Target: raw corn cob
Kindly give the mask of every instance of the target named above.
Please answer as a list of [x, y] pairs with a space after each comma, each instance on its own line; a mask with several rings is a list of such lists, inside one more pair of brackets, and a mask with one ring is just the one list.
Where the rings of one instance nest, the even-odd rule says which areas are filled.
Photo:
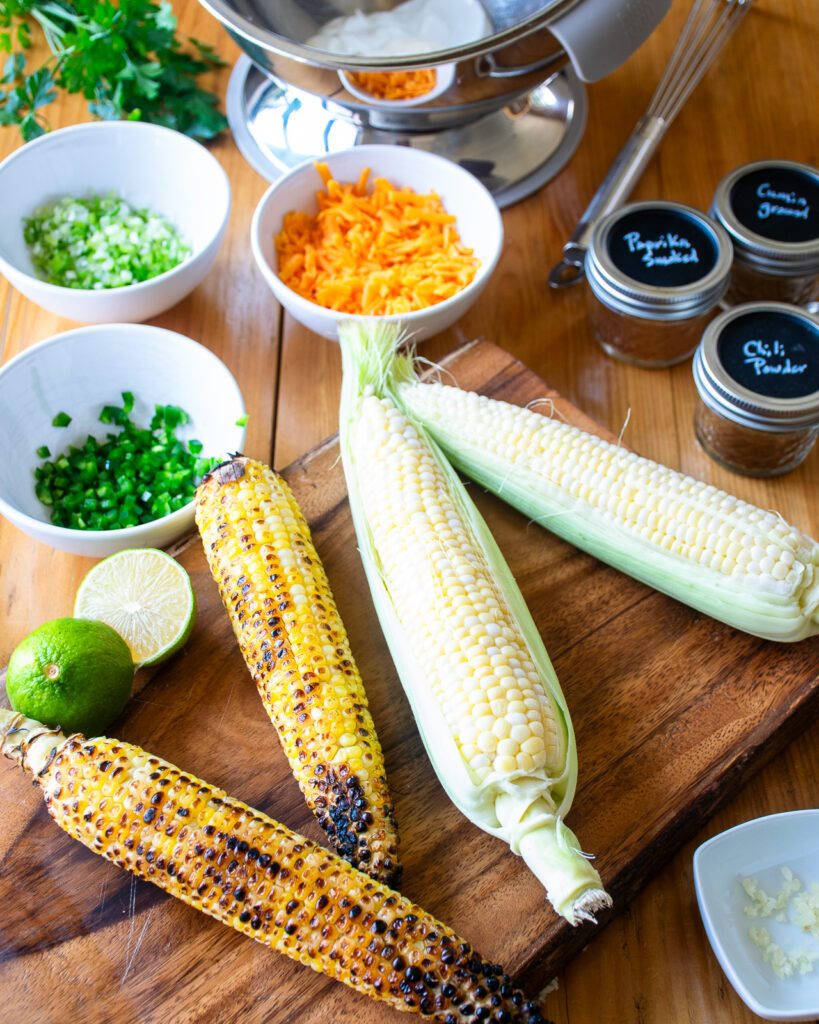
[[772, 511], [766, 511], [552, 417], [440, 383], [421, 384], [416, 378], [409, 357], [401, 357], [396, 371], [404, 380], [396, 388], [396, 398], [407, 413], [422, 423], [458, 468], [538, 523], [579, 548], [656, 589], [735, 628], [774, 641], [797, 641], [819, 633], [819, 544]]
[[64, 830], [93, 851], [196, 908], [298, 962], [390, 1005], [447, 1024], [475, 1021], [528, 1024], [545, 1024], [535, 1004], [527, 1001], [498, 966], [491, 965], [455, 933], [400, 894], [376, 882], [335, 855], [216, 788], [129, 743], [102, 737], [66, 736], [11, 711], [0, 709], [0, 751], [33, 775], [44, 796], [49, 813]]
[[269, 468], [240, 455], [209, 472], [197, 490], [196, 519], [207, 558], [245, 660], [307, 802], [339, 855], [383, 882], [394, 883], [399, 876], [396, 830], [381, 750], [349, 642], [307, 524], [286, 481]]
[[599, 876], [562, 820], [571, 805], [577, 778], [576, 747], [569, 713], [553, 668], [518, 587], [488, 529], [457, 476], [433, 441], [398, 408], [393, 396], [394, 332], [387, 326], [364, 327], [348, 321], [339, 331], [344, 371], [340, 423], [341, 451], [359, 547], [380, 621], [427, 750], [440, 781], [457, 807], [479, 827], [506, 840], [541, 880], [555, 909], [572, 923], [592, 919], [596, 911], [611, 904]]

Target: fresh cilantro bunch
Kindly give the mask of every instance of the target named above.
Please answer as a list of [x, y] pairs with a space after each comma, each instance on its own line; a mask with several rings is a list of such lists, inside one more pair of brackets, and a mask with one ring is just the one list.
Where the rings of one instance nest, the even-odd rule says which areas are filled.
[[[48, 130], [42, 110], [56, 98], [58, 89], [85, 95], [92, 113], [101, 118], [141, 120], [170, 127], [196, 138], [210, 139], [227, 127], [224, 115], [219, 111], [217, 96], [197, 86], [197, 76], [223, 63], [210, 46], [191, 38], [186, 49], [176, 35], [177, 22], [169, 2], [143, 0], [4, 0], [0, 0], [0, 52], [9, 54], [0, 74], [0, 125], [18, 125], [26, 142]], [[39, 27], [53, 56], [35, 70], [27, 69], [27, 52]]]

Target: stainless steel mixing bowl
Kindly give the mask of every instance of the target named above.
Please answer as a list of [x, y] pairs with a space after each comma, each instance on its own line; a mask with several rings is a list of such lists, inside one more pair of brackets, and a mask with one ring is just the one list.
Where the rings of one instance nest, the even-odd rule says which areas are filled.
[[[427, 132], [464, 124], [508, 105], [525, 95], [571, 60], [581, 79], [592, 82], [614, 70], [643, 42], [667, 11], [671, 0], [481, 0], [492, 31], [474, 42], [446, 49], [397, 57], [374, 54], [365, 57], [340, 55], [308, 45], [306, 41], [333, 18], [360, 10], [365, 13], [393, 9], [401, 0], [201, 0], [258, 66], [282, 84], [330, 101], [346, 109], [359, 125], [385, 130]], [[371, 107], [347, 91], [338, 73], [371, 70], [389, 71], [454, 64], [452, 83], [443, 93], [413, 107], [386, 111]]]

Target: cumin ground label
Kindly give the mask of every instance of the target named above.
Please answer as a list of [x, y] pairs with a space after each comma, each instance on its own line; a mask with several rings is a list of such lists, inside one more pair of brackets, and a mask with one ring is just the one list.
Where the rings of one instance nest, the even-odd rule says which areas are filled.
[[728, 374], [741, 386], [760, 395], [776, 399], [800, 399], [819, 391], [819, 329], [804, 317], [775, 310], [752, 311], [731, 319], [722, 330], [717, 346], [717, 354]]
[[743, 175], [736, 181], [730, 192], [729, 201], [734, 214], [743, 226], [763, 237], [778, 241], [795, 244], [819, 239], [819, 173], [812, 174], [793, 167], [778, 167], [774, 165], [758, 168]]
[[642, 207], [625, 214], [612, 227], [608, 241], [609, 255], [616, 267], [633, 280], [656, 287], [667, 288], [681, 287], [692, 284], [706, 276], [715, 266], [718, 254], [715, 238], [704, 222], [684, 211], [660, 207], [655, 209]]

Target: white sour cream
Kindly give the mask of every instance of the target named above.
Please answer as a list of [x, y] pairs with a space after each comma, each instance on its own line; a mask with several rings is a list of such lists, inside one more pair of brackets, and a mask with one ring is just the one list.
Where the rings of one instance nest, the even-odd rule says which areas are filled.
[[391, 10], [366, 14], [359, 10], [350, 15], [333, 19], [307, 40], [307, 44], [330, 53], [349, 56], [406, 56], [446, 49], [472, 42], [491, 33], [492, 26], [479, 0], [461, 0], [457, 5], [450, 0], [407, 0]]

